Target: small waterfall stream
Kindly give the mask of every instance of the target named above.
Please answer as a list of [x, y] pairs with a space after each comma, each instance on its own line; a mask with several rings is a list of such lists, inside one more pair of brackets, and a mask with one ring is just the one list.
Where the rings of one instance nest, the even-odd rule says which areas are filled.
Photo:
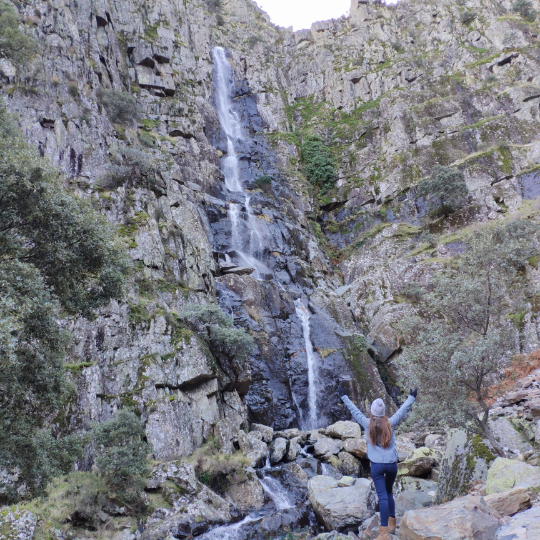
[[302, 324], [307, 359], [308, 379], [308, 419], [306, 429], [314, 429], [318, 427], [317, 393], [316, 384], [317, 372], [316, 357], [311, 340], [310, 334], [311, 330], [310, 323], [310, 317], [308, 311], [300, 299], [296, 299], [295, 304], [296, 313]]

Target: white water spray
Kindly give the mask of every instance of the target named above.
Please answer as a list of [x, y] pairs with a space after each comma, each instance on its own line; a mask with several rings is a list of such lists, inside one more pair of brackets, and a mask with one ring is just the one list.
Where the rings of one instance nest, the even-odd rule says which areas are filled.
[[252, 522], [256, 520], [248, 515], [246, 518], [236, 524], [218, 527], [196, 538], [203, 540], [238, 540], [244, 537], [241, 533], [243, 527]]
[[306, 427], [309, 429], [315, 429], [317, 426], [318, 413], [317, 408], [317, 402], [316, 381], [317, 373], [316, 356], [312, 344], [310, 336], [310, 317], [308, 311], [303, 304], [300, 298], [295, 301], [296, 313], [302, 324], [307, 359], [308, 377], [308, 424]]
[[274, 503], [276, 510], [280, 511], [288, 509], [294, 506], [290, 499], [290, 496], [284, 487], [277, 479], [270, 476], [266, 476], [259, 480], [264, 490]]

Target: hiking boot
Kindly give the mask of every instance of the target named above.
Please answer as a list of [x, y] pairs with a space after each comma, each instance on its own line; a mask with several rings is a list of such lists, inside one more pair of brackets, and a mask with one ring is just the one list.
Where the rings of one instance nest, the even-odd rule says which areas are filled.
[[377, 540], [391, 540], [390, 538], [389, 531], [389, 527], [384, 527], [380, 526], [379, 529], [379, 533], [376, 539]]
[[388, 528], [390, 534], [395, 534], [396, 530], [396, 518], [394, 517], [389, 517], [389, 521]]

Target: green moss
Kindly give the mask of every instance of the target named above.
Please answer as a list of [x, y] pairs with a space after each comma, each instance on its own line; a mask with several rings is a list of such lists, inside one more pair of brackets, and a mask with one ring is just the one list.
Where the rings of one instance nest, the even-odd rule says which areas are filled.
[[471, 441], [472, 446], [477, 457], [482, 459], [486, 462], [488, 466], [495, 460], [496, 456], [490, 451], [488, 446], [484, 443], [482, 437], [478, 435], [474, 435]]
[[537, 269], [540, 262], [540, 254], [538, 254], [527, 259], [529, 263], [533, 268]]
[[77, 373], [81, 371], [85, 368], [90, 367], [96, 364], [96, 362], [83, 362], [79, 363], [68, 363], [64, 364], [65, 369], [66, 369], [73, 373]]

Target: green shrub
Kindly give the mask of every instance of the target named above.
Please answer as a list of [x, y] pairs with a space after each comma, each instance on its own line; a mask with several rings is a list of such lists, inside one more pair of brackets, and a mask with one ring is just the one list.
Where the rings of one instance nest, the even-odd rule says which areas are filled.
[[144, 505], [141, 496], [149, 470], [147, 458], [149, 447], [145, 439], [146, 435], [144, 425], [133, 412], [123, 409], [113, 418], [94, 427], [94, 435], [97, 451], [96, 462], [101, 475], [105, 478], [108, 488], [114, 492], [115, 497], [128, 506], [137, 514]]
[[467, 10], [467, 11], [462, 12], [460, 15], [460, 20], [464, 25], [468, 25], [470, 24], [476, 19], [477, 15], [474, 11]]
[[267, 175], [265, 175], [256, 179], [253, 185], [256, 189], [263, 189], [266, 187], [271, 186], [272, 182], [272, 177]]
[[513, 5], [513, 11], [520, 14], [524, 18], [530, 21], [534, 21], [536, 18], [536, 11], [534, 10], [532, 2], [528, 0], [517, 0]]
[[127, 183], [144, 187], [152, 188], [157, 183], [157, 166], [151, 154], [139, 147], [121, 147], [112, 156], [109, 173], [99, 180], [99, 186], [104, 189], [114, 189]]
[[97, 95], [99, 104], [103, 106], [107, 112], [109, 118], [112, 123], [127, 125], [132, 123], [138, 119], [140, 115], [140, 109], [134, 97], [130, 94], [114, 90], [109, 90], [100, 88]]
[[11, 4], [4, 0], [0, 0], [0, 57], [6, 58], [14, 63], [18, 65], [23, 64], [35, 52], [35, 42], [21, 31], [19, 27], [19, 19], [17, 13]]
[[426, 291], [422, 286], [417, 283], [413, 282], [409, 282], [404, 284], [401, 288], [400, 292], [401, 296], [402, 296], [413, 303], [417, 303], [421, 301]]
[[335, 166], [334, 161], [328, 148], [318, 137], [308, 138], [302, 145], [301, 150], [301, 156], [303, 164], [305, 165], [306, 175], [311, 184], [319, 188], [324, 193], [333, 187], [336, 179]]
[[252, 48], [256, 46], [258, 42], [263, 42], [263, 40], [261, 36], [259, 35], [252, 35], [247, 39], [247, 43], [250, 48]]
[[78, 86], [77, 83], [73, 82], [70, 82], [68, 85], [68, 90], [70, 95], [74, 98], [78, 98], [79, 96]]

